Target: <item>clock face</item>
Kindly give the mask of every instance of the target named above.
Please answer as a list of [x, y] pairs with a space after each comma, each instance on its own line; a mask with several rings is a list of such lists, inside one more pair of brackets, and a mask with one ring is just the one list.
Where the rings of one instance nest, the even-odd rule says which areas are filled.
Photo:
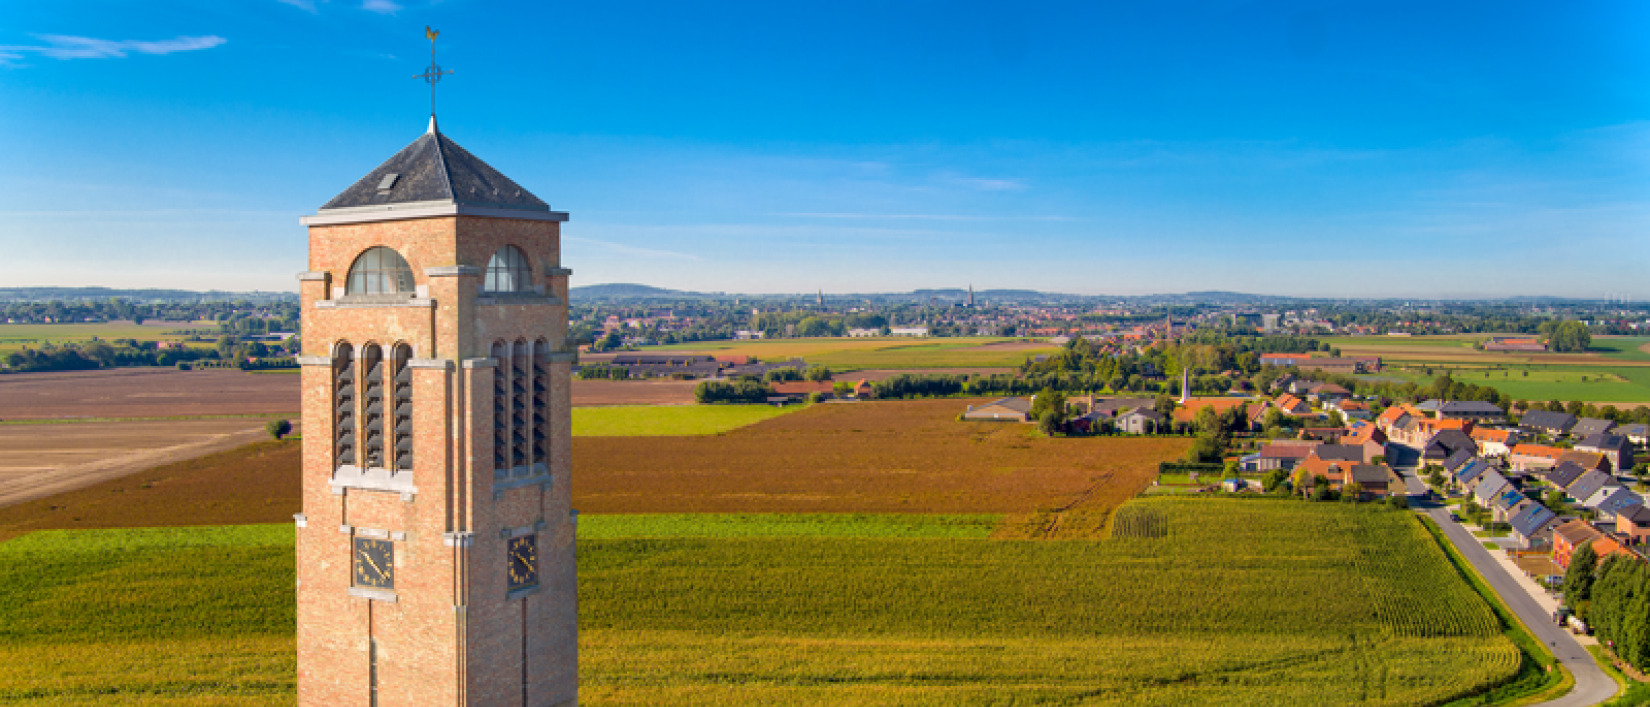
[[354, 585], [379, 589], [393, 589], [395, 572], [394, 563], [394, 545], [391, 541], [356, 537], [354, 541]]
[[507, 546], [508, 584], [510, 591], [537, 584], [538, 557], [536, 551], [536, 535], [527, 535], [510, 539]]

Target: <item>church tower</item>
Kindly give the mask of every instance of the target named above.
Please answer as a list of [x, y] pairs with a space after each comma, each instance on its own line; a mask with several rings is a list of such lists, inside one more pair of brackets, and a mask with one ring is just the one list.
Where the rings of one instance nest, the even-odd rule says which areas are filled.
[[309, 267], [299, 275], [302, 305], [303, 512], [296, 517], [298, 704], [305, 707], [492, 706], [571, 707], [577, 704], [575, 514], [570, 507], [570, 366], [576, 355], [566, 339], [568, 276], [560, 260], [560, 225], [568, 218], [439, 132], [432, 116], [427, 132], [308, 217]]

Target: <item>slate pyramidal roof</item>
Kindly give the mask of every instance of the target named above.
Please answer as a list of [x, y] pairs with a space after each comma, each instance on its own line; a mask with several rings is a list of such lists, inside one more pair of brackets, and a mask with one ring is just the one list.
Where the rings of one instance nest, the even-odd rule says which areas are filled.
[[452, 215], [473, 215], [538, 220], [566, 221], [567, 213], [551, 211], [548, 204], [440, 132], [432, 115], [427, 132], [322, 206], [315, 215], [301, 219], [304, 224], [311, 225]]

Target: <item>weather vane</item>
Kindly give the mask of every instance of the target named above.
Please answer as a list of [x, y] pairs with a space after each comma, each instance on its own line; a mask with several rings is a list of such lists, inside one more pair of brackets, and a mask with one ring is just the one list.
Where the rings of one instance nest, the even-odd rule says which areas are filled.
[[442, 70], [435, 60], [434, 49], [434, 42], [440, 33], [426, 26], [426, 38], [431, 42], [431, 62], [425, 73], [414, 77], [423, 79], [430, 85], [431, 97], [431, 115], [435, 116], [435, 86], [444, 74], [453, 74], [451, 70]]

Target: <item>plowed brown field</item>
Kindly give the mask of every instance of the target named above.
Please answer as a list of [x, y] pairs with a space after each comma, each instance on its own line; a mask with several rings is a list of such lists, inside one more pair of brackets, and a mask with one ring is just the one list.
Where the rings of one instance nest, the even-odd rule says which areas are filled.
[[293, 374], [251, 374], [237, 370], [215, 369], [192, 371], [158, 368], [129, 368], [96, 371], [0, 375], [0, 420], [83, 417], [110, 418], [165, 417], [299, 412], [300, 403], [300, 376]]
[[571, 393], [573, 406], [656, 405], [687, 405], [696, 403], [693, 391], [700, 381], [650, 381], [632, 380], [620, 381], [595, 379], [585, 380], [574, 379], [572, 383]]
[[0, 508], [0, 540], [34, 530], [213, 525], [288, 522], [300, 508], [301, 441], [291, 439], [278, 442], [271, 440], [139, 472], [78, 490]]
[[949, 399], [820, 405], [721, 435], [697, 437], [583, 437], [574, 439], [574, 506], [589, 513], [672, 512], [916, 512], [965, 513], [1109, 510], [1148, 486], [1159, 462], [1183, 455], [1191, 440], [1179, 438], [1041, 438], [1025, 424], [957, 421], [957, 416], [972, 400]]

